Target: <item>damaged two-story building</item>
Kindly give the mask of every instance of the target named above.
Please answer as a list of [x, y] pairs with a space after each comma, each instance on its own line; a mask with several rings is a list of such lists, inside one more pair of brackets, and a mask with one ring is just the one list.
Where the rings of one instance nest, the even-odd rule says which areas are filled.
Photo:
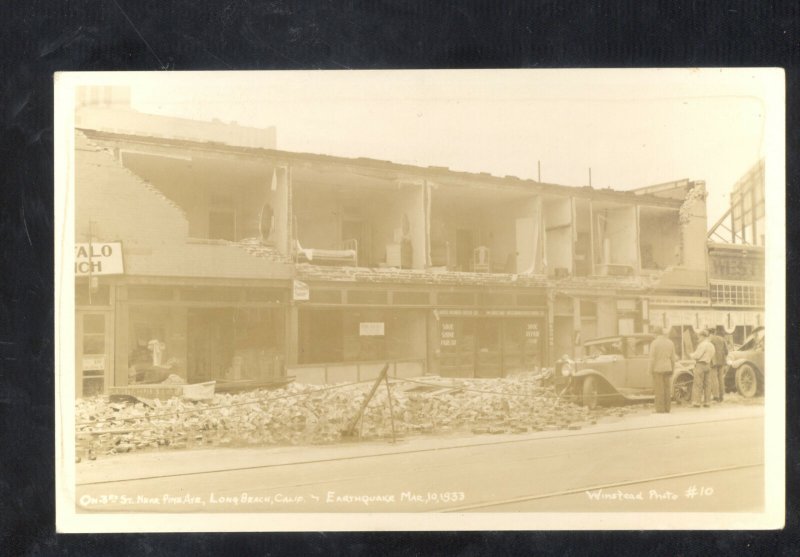
[[76, 250], [76, 384], [78, 396], [106, 392], [110, 386], [127, 384], [138, 362], [159, 363], [191, 383], [205, 381], [253, 386], [293, 378], [301, 382], [328, 383], [370, 379], [388, 362], [390, 376], [494, 377], [550, 365], [563, 354], [580, 355], [582, 342], [596, 337], [648, 330], [651, 324], [666, 325], [665, 314], [709, 305], [704, 184], [687, 180], [628, 192], [561, 185], [373, 160], [291, 152], [275, 149], [275, 132], [216, 122], [199, 122], [138, 113], [130, 109], [124, 89], [89, 89], [77, 109], [74, 141]]

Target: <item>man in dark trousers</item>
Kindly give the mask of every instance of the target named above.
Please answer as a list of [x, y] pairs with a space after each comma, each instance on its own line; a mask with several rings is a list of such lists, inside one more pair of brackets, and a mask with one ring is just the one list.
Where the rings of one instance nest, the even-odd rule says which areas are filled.
[[695, 362], [692, 393], [692, 407], [699, 408], [701, 404], [705, 407], [709, 406], [711, 395], [710, 383], [709, 379], [710, 367], [714, 357], [715, 351], [714, 347], [708, 339], [708, 330], [702, 329], [698, 334], [699, 343], [697, 348], [690, 356]]
[[714, 329], [709, 329], [709, 341], [713, 344], [715, 351], [711, 366], [712, 384], [715, 383], [714, 395], [718, 402], [722, 402], [724, 398], [725, 384], [724, 384], [727, 361], [728, 348], [726, 342], [721, 336], [717, 335]]
[[677, 359], [673, 343], [665, 334], [664, 330], [658, 329], [658, 335], [652, 342], [650, 348], [650, 360], [649, 369], [653, 376], [653, 381], [655, 400], [655, 413], [669, 413], [671, 405], [671, 380], [674, 370], [674, 365]]

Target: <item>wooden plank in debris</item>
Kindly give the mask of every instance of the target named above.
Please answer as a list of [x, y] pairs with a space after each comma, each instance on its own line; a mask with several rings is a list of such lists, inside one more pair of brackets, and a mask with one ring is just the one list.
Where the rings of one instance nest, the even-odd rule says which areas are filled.
[[183, 385], [167, 384], [169, 385], [157, 384], [143, 384], [139, 385], [115, 386], [109, 388], [109, 395], [128, 395], [138, 398], [166, 400], [175, 397], [180, 397], [183, 393]]

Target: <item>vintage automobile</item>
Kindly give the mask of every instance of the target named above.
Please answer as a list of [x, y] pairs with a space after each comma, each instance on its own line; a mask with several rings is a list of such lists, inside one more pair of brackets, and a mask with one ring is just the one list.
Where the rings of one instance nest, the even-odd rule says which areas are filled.
[[728, 370], [726, 374], [726, 390], [731, 391], [736, 390], [744, 397], [751, 397], [763, 393], [764, 383], [764, 356], [765, 328], [762, 326], [755, 329], [738, 349], [730, 352], [727, 357]]
[[[652, 334], [641, 333], [600, 338], [584, 343], [585, 357], [574, 360], [565, 357], [557, 362], [554, 371], [554, 381], [557, 392], [591, 409], [599, 404], [607, 405], [629, 401], [644, 401], [654, 399], [652, 375], [649, 371], [649, 347], [654, 338]], [[691, 389], [692, 375], [691, 362], [679, 361], [672, 377], [672, 397], [678, 401], [688, 401]]]

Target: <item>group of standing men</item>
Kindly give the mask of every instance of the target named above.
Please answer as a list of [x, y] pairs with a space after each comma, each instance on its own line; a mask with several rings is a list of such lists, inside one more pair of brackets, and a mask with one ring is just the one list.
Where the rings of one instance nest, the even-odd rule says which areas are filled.
[[[723, 402], [725, 387], [724, 382], [728, 349], [724, 340], [712, 331], [703, 329], [698, 333], [699, 339], [698, 347], [690, 356], [695, 362], [691, 399], [693, 408], [708, 407], [712, 399]], [[672, 394], [671, 381], [677, 359], [673, 342], [665, 335], [666, 331], [661, 330], [650, 346], [650, 371], [653, 375], [655, 402], [655, 413], [669, 413]]]

